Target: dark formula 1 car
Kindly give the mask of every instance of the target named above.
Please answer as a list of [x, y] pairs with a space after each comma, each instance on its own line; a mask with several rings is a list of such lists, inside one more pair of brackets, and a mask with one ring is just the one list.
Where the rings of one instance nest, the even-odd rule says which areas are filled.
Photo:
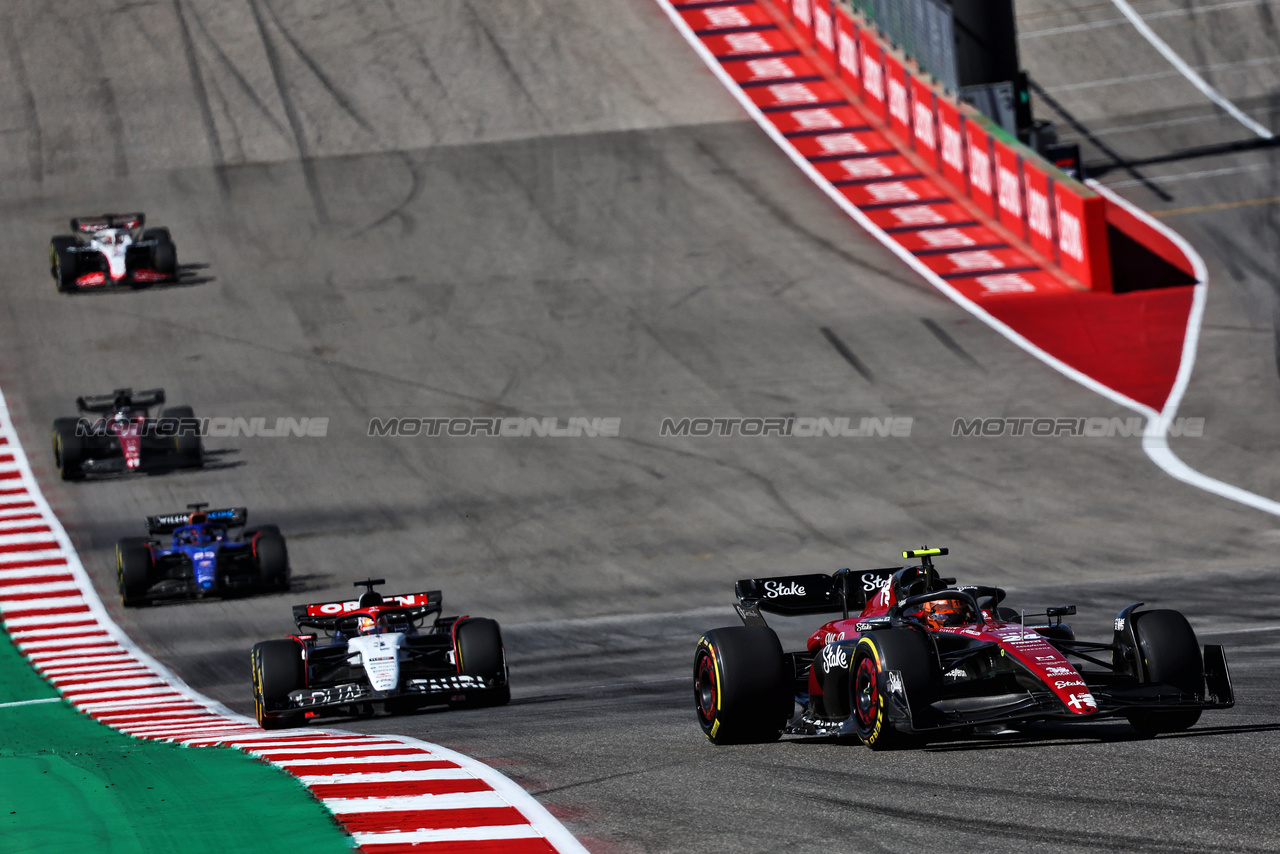
[[[316, 715], [371, 715], [377, 702], [389, 713], [405, 712], [430, 705], [485, 706], [506, 704], [510, 698], [506, 658], [498, 624], [490, 619], [461, 616], [442, 617], [442, 595], [437, 591], [383, 597], [373, 587], [386, 582], [372, 579], [354, 584], [367, 590], [356, 600], [294, 606], [294, 619], [300, 634], [256, 644], [252, 651], [253, 688], [257, 721], [266, 728], [294, 725]], [[306, 629], [318, 630], [324, 637], [302, 632]]]
[[178, 277], [176, 249], [168, 229], [163, 227], [146, 229], [143, 213], [113, 214], [73, 219], [69, 222], [72, 234], [52, 237], [50, 247], [50, 271], [60, 292], [73, 292], [81, 289], [115, 285], [141, 286], [157, 282], [176, 281]]
[[[939, 578], [931, 559], [947, 549], [923, 549], [902, 554], [921, 563], [908, 567], [743, 580], [735, 586], [742, 625], [708, 631], [698, 642], [695, 658], [695, 706], [703, 732], [716, 744], [775, 740], [781, 733], [856, 737], [873, 749], [910, 745], [957, 731], [989, 729], [993, 731], [1036, 720], [1087, 721], [1122, 715], [1142, 734], [1185, 730], [1196, 722], [1204, 709], [1230, 708], [1235, 702], [1222, 646], [1200, 646], [1185, 617], [1173, 610], [1139, 610], [1141, 602], [1119, 611], [1110, 642], [1079, 641], [1062, 617], [1076, 613], [1074, 606], [1053, 607], [1028, 619], [1000, 605], [1006, 594], [994, 586], [954, 586], [955, 579]], [[785, 653], [761, 612], [790, 615], [840, 614], [813, 633], [804, 651]]]
[[199, 425], [190, 406], [165, 407], [158, 415], [152, 415], [150, 409], [161, 407], [165, 400], [163, 388], [136, 392], [126, 388], [104, 395], [77, 398], [77, 407], [83, 415], [56, 419], [51, 430], [55, 461], [62, 480], [78, 480], [89, 474], [195, 467], [203, 466], [203, 451]]
[[[290, 570], [285, 540], [274, 524], [246, 530], [247, 512], [245, 508], [205, 510], [206, 503], [188, 505], [187, 512], [147, 517], [146, 526], [151, 538], [123, 538], [116, 543], [118, 585], [123, 604], [128, 607], [165, 599], [192, 598], [245, 592], [287, 590], [290, 582]], [[169, 536], [168, 544], [152, 538], [157, 536]]]

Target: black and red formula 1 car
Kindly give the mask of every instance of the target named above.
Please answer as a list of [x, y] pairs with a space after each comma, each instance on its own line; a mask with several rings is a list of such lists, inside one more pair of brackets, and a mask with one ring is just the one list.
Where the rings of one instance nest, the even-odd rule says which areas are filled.
[[71, 234], [52, 237], [50, 245], [50, 270], [59, 292], [73, 292], [84, 289], [116, 285], [144, 286], [152, 283], [178, 281], [176, 248], [166, 227], [144, 229], [145, 218], [142, 212], [75, 218], [70, 221]]
[[130, 472], [140, 470], [172, 469], [203, 466], [203, 456], [200, 424], [189, 405], [166, 408], [154, 415], [150, 409], [161, 407], [165, 401], [163, 388], [136, 392], [126, 388], [104, 395], [79, 397], [76, 404], [82, 415], [54, 419], [52, 438], [55, 463], [63, 480], [78, 480], [89, 474]]
[[[1081, 722], [1123, 715], [1138, 732], [1149, 734], [1184, 730], [1196, 723], [1203, 710], [1228, 708], [1235, 704], [1223, 647], [1200, 644], [1183, 614], [1172, 610], [1139, 610], [1143, 602], [1127, 606], [1116, 615], [1111, 642], [1079, 641], [1062, 617], [1076, 613], [1074, 605], [1051, 607], [1028, 618], [1000, 605], [1006, 592], [993, 586], [954, 586], [955, 579], [939, 577], [931, 561], [946, 548], [902, 552], [921, 563], [908, 567], [743, 580], [736, 583], [737, 609], [744, 625], [711, 630], [698, 641], [694, 665], [696, 713], [705, 735], [716, 744], [775, 740], [782, 734], [855, 737], [874, 749], [914, 745], [950, 733], [1003, 729], [1036, 720]], [[785, 653], [761, 612], [790, 616], [838, 614], [812, 634], [804, 651]]]
[[[467, 707], [502, 705], [510, 701], [507, 664], [499, 627], [495, 620], [465, 616], [443, 617], [440, 590], [384, 597], [372, 588], [386, 582], [372, 579], [354, 584], [367, 590], [356, 600], [294, 606], [294, 620], [300, 634], [256, 644], [251, 653], [256, 718], [263, 728], [291, 726], [318, 715], [372, 715], [376, 703], [390, 713], [406, 712], [432, 705]], [[302, 631], [306, 629], [320, 630], [324, 637]]]

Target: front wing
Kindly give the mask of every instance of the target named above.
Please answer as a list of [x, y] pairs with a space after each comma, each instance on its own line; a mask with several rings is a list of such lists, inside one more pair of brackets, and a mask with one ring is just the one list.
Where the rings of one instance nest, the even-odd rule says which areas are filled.
[[404, 678], [396, 689], [388, 691], [375, 691], [367, 682], [359, 681], [325, 686], [317, 685], [293, 691], [288, 696], [288, 708], [282, 711], [316, 711], [365, 703], [404, 699], [429, 704], [433, 702], [445, 703], [461, 695], [467, 696], [499, 690], [506, 685], [505, 679], [484, 677], [467, 674], [442, 673], [434, 675]]

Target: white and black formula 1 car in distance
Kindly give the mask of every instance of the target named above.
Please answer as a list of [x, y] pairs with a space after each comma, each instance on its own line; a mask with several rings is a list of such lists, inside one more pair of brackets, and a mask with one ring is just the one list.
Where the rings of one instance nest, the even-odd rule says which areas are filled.
[[286, 639], [265, 641], [254, 645], [251, 657], [256, 719], [265, 729], [299, 725], [308, 718], [325, 715], [371, 716], [378, 704], [388, 713], [405, 713], [429, 706], [473, 707], [505, 705], [510, 699], [507, 663], [499, 626], [495, 620], [465, 616], [443, 617], [441, 591], [384, 596], [373, 589], [385, 581], [370, 579], [354, 584], [366, 590], [357, 600], [294, 606], [294, 620], [299, 633]]
[[141, 212], [74, 218], [69, 222], [72, 234], [53, 236], [50, 245], [50, 271], [60, 292], [66, 293], [115, 285], [144, 286], [155, 283], [178, 281], [178, 272], [176, 248], [167, 227], [145, 228], [145, 217]]
[[[965, 732], [1002, 731], [1033, 721], [1083, 723], [1114, 716], [1124, 717], [1140, 733], [1148, 735], [1185, 730], [1197, 722], [1203, 710], [1231, 708], [1235, 700], [1222, 646], [1200, 645], [1185, 616], [1174, 610], [1141, 610], [1138, 602], [1118, 612], [1109, 642], [1080, 641], [1062, 618], [1077, 612], [1074, 605], [1057, 606], [1029, 616], [1001, 606], [1006, 591], [991, 586], [955, 586], [955, 579], [939, 577], [931, 561], [947, 549], [903, 551], [903, 557], [921, 562], [907, 567], [741, 580], [736, 584], [737, 610], [744, 625], [710, 630], [697, 642], [694, 665], [694, 705], [703, 733], [715, 744], [774, 741], [783, 733], [856, 738], [873, 749], [911, 746]], [[835, 614], [812, 634], [804, 650], [786, 653], [761, 612], [792, 616]]]

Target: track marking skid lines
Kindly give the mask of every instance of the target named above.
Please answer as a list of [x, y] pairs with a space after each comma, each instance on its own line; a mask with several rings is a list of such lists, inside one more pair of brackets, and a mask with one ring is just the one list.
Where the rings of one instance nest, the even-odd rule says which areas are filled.
[[514, 782], [477, 760], [433, 744], [406, 737], [368, 735], [323, 729], [264, 732], [255, 722], [199, 694], [130, 641], [107, 614], [68, 537], [38, 489], [0, 393], [0, 620], [18, 650], [76, 709], [117, 730], [136, 738], [190, 745], [238, 748], [297, 777], [330, 811], [363, 851], [373, 854], [397, 854], [404, 851], [499, 852], [510, 854], [583, 854], [587, 851], [549, 812]]
[[[857, 39], [841, 35], [830, 48], [798, 31], [813, 26], [815, 9], [832, 10], [829, 2], [770, 0], [656, 0], [678, 31], [753, 120], [837, 206], [934, 287], [1010, 341], [1071, 380], [1146, 418], [1143, 451], [1167, 474], [1193, 486], [1273, 515], [1280, 515], [1280, 503], [1193, 471], [1170, 450], [1165, 434], [1189, 383], [1203, 311], [1207, 278], [1204, 263], [1190, 245], [1150, 216], [1091, 181], [1089, 188], [1139, 221], [1155, 243], [1174, 247], [1195, 279], [1192, 285], [1119, 293], [1080, 290], [1042, 260], [1046, 244], [1036, 225], [1058, 234], [1060, 255], [1076, 245], [1064, 239], [1080, 222], [1061, 204], [1056, 230], [1043, 209], [1011, 232], [1006, 212], [1023, 208], [1021, 192], [999, 192], [988, 145], [939, 145], [936, 132], [956, 110], [937, 97], [937, 112], [923, 117], [928, 133], [915, 126], [910, 105], [925, 100], [898, 80], [901, 62], [887, 63], [885, 51], [865, 28]], [[982, 156], [987, 171], [970, 166], [968, 184], [947, 155], [963, 149]], [[727, 34], [720, 25], [729, 21], [750, 22]], [[934, 151], [940, 151], [937, 171], [931, 164]], [[794, 12], [794, 28], [781, 23]]]

